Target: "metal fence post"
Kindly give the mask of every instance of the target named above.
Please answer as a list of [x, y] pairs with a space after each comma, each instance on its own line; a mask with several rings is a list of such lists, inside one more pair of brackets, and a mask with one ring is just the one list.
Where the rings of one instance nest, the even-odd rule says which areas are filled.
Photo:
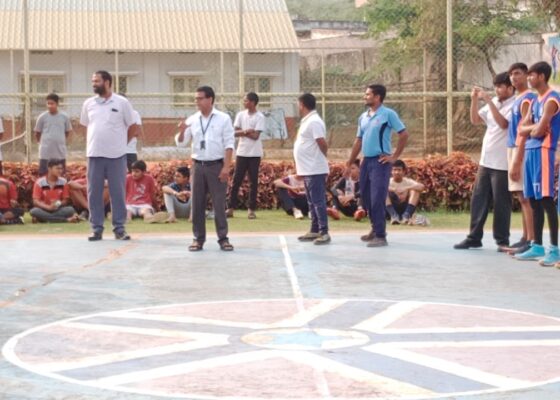
[[27, 163], [31, 163], [31, 148], [32, 144], [31, 119], [31, 106], [30, 73], [29, 35], [28, 7], [27, 0], [23, 0], [23, 18], [24, 52], [24, 102], [25, 128], [26, 136], [25, 134], [26, 150], [26, 159]]
[[452, 0], [447, 0], [447, 12], [446, 10], [447, 18], [447, 86], [446, 90], [447, 94], [447, 154], [450, 155], [453, 150], [453, 13]]
[[239, 0], [239, 62], [238, 60], [239, 68], [239, 87], [240, 105], [244, 94], [245, 87], [244, 76], [244, 44], [243, 21], [243, 0]]

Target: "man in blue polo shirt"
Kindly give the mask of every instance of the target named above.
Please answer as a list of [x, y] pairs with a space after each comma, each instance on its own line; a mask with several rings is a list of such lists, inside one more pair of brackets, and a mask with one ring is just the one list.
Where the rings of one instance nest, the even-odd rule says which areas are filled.
[[[359, 118], [358, 123], [357, 136], [352, 148], [350, 158], [347, 163], [347, 175], [351, 166], [361, 151], [363, 155], [360, 172], [360, 189], [363, 206], [367, 211], [371, 222], [372, 230], [367, 234], [362, 236], [361, 240], [367, 242], [367, 247], [379, 247], [387, 245], [386, 234], [385, 205], [391, 173], [392, 165], [401, 155], [408, 139], [408, 132], [395, 111], [384, 106], [383, 102], [386, 95], [386, 88], [382, 85], [374, 84], [367, 87], [364, 97], [365, 104], [368, 108]], [[395, 152], [392, 152], [391, 141], [391, 135], [394, 130], [400, 135]]]

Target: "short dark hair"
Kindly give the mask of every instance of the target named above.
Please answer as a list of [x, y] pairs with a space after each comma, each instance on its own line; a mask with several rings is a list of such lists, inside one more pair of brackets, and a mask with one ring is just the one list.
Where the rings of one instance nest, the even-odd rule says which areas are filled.
[[188, 167], [184, 166], [181, 166], [176, 169], [176, 172], [180, 174], [184, 177], [186, 178], [190, 177], [190, 171]]
[[507, 86], [512, 86], [511, 80], [510, 80], [508, 72], [503, 72], [496, 74], [496, 75], [493, 80], [493, 85], [496, 86], [502, 84], [506, 85]]
[[547, 62], [541, 61], [543, 62], [538, 62], [534, 64], [529, 68], [528, 73], [531, 74], [529, 73], [543, 74], [545, 78], [545, 81], [548, 82], [552, 74], [552, 67]]
[[112, 86], [113, 78], [111, 74], [108, 71], [104, 70], [99, 70], [94, 73], [95, 75], [99, 75], [103, 81], [109, 81], [109, 86]]
[[528, 73], [528, 68], [526, 64], [524, 63], [519, 62], [512, 64], [509, 68], [507, 73], [510, 75], [516, 70], [520, 70], [526, 74]]
[[212, 104], [214, 103], [215, 99], [215, 93], [212, 87], [208, 86], [201, 86], [196, 89], [196, 92], [202, 92], [204, 93], [206, 98], [212, 98]]
[[58, 95], [54, 93], [51, 93], [46, 96], [46, 100], [49, 101], [49, 100], [53, 101], [58, 104], [59, 102], [59, 97]]
[[316, 100], [315, 96], [310, 93], [304, 93], [298, 97], [298, 100], [306, 109], [311, 110], [315, 110], [316, 108]]
[[372, 91], [372, 93], [375, 95], [379, 95], [381, 100], [381, 102], [383, 102], [386, 96], [387, 90], [385, 86], [380, 84], [372, 84], [367, 87]]
[[259, 102], [259, 96], [254, 92], [248, 92], [245, 97], [250, 101], [254, 103], [256, 106]]
[[139, 170], [143, 172], [146, 172], [147, 167], [146, 163], [142, 160], [138, 160], [134, 162], [133, 162], [131, 166], [131, 170], [135, 170], [133, 169]]
[[47, 168], [50, 168], [55, 166], [64, 165], [64, 161], [61, 159], [49, 159], [47, 162]]
[[398, 167], [396, 168], [401, 168], [406, 171], [407, 168], [405, 162], [399, 159], [394, 162], [392, 166], [393, 168]]

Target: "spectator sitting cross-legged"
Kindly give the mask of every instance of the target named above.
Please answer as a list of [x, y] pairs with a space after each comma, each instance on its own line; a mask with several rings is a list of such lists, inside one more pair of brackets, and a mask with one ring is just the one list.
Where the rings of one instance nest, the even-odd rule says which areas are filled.
[[302, 176], [291, 174], [282, 178], [275, 180], [274, 184], [277, 189], [278, 201], [287, 214], [292, 216], [296, 219], [303, 219], [309, 212], [309, 207], [305, 191], [304, 181]]
[[406, 165], [402, 160], [398, 160], [393, 164], [392, 171], [392, 176], [390, 180], [388, 195], [386, 203], [386, 207], [387, 213], [391, 219], [391, 224], [395, 225], [400, 223], [407, 224], [411, 223], [411, 219], [414, 214], [419, 201], [420, 195], [424, 189], [424, 185], [413, 180], [405, 176], [406, 172]]
[[[68, 182], [70, 197], [73, 205], [79, 214], [80, 219], [85, 221], [89, 219], [89, 208], [87, 190], [87, 177], [73, 180]], [[103, 194], [103, 200], [105, 207], [105, 215], [107, 215], [110, 210], [110, 200], [107, 180], [105, 183]]]
[[174, 177], [174, 182], [167, 185], [162, 188], [166, 208], [168, 215], [166, 222], [173, 223], [177, 222], [177, 217], [190, 219], [191, 209], [191, 197], [190, 174], [189, 168], [185, 166], [177, 167]]
[[346, 177], [342, 177], [331, 190], [333, 203], [333, 207], [327, 208], [327, 214], [336, 220], [340, 219], [340, 212], [342, 212], [345, 216], [352, 217], [357, 221], [359, 221], [367, 215], [366, 211], [362, 208], [359, 187], [360, 160], [356, 159], [352, 164], [350, 168], [350, 174]]
[[0, 218], [0, 224], [23, 224], [23, 218], [24, 210], [20, 208], [17, 199], [17, 192], [15, 184], [9, 179], [0, 176], [0, 214], [3, 214]]
[[138, 160], [131, 165], [131, 173], [126, 176], [126, 198], [127, 220], [129, 221], [135, 217], [142, 217], [144, 221], [148, 223], [163, 222], [167, 218], [167, 214], [163, 212], [155, 213], [153, 205], [155, 201], [156, 187], [155, 181], [153, 177], [146, 173], [147, 166], [143, 160]]
[[31, 209], [30, 213], [33, 218], [33, 222], [79, 222], [80, 220], [74, 208], [68, 204], [70, 204], [69, 188], [66, 179], [61, 177], [64, 170], [64, 164], [62, 160], [58, 159], [52, 159], [47, 161], [47, 175], [40, 178], [35, 182], [33, 193], [33, 200], [34, 208]]

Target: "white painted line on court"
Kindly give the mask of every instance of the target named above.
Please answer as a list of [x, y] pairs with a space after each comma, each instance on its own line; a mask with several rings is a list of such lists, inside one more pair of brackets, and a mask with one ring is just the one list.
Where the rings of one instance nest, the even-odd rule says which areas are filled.
[[405, 301], [403, 302], [392, 305], [385, 310], [377, 314], [373, 317], [362, 322], [354, 326], [353, 329], [363, 330], [371, 332], [379, 332], [381, 331], [386, 332], [385, 328], [392, 324], [411, 312], [423, 306], [424, 304], [419, 302]]
[[339, 300], [323, 300], [318, 304], [312, 306], [306, 309], [302, 312], [299, 312], [293, 316], [269, 325], [270, 328], [293, 327], [300, 327], [308, 325], [311, 321], [347, 303], [347, 299], [343, 299]]
[[462, 341], [448, 341], [404, 342], [384, 342], [383, 345], [389, 347], [410, 349], [419, 348], [473, 348], [482, 347], [487, 348], [510, 347], [560, 347], [560, 340], [537, 340], [508, 340]]
[[485, 384], [495, 387], [512, 389], [529, 386], [531, 382], [510, 378], [482, 371], [475, 368], [465, 366], [438, 358], [420, 354], [405, 350], [387, 346], [383, 344], [375, 344], [375, 345], [364, 347], [363, 349], [373, 353], [378, 354], [423, 366]]
[[[279, 237], [287, 271], [298, 311], [298, 315], [305, 316], [306, 312], [303, 295], [295, 271], [289, 251], [285, 235], [279, 235]], [[315, 379], [315, 384], [320, 394], [325, 398], [330, 398], [331, 394], [325, 374], [320, 364], [314, 371]]]
[[297, 308], [300, 313], [305, 313], [304, 301], [303, 296], [293, 265], [289, 251], [286, 239], [284, 235], [279, 235], [281, 245], [288, 274], [292, 289], [293, 295], [296, 301]]
[[496, 326], [498, 327], [469, 327], [451, 328], [437, 327], [429, 328], [407, 329], [384, 329], [378, 333], [387, 334], [404, 334], [443, 333], [512, 333], [519, 332], [517, 333], [528, 332], [560, 332], [560, 326], [506, 326], [502, 327]]

